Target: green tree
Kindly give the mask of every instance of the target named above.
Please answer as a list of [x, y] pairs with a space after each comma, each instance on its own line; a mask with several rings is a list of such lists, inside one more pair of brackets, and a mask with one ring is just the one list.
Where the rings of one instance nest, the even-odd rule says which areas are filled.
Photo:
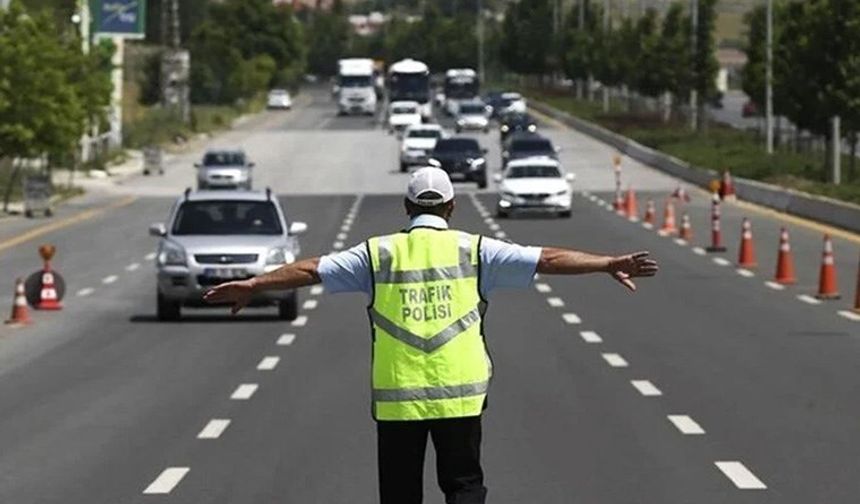
[[508, 68], [518, 73], [542, 77], [552, 70], [552, 63], [554, 59], [553, 50], [555, 43], [552, 26], [552, 6], [548, 0], [528, 0], [509, 4], [505, 16], [504, 32], [506, 36], [501, 47], [504, 62]]
[[696, 50], [692, 59], [692, 86], [697, 92], [699, 97], [698, 104], [699, 110], [697, 129], [704, 124], [704, 104], [717, 96], [716, 77], [719, 67], [715, 54], [715, 43], [714, 34], [716, 23], [716, 8], [717, 0], [699, 0], [698, 9], [698, 29], [695, 35], [696, 43]]
[[314, 14], [307, 25], [305, 32], [308, 51], [307, 58], [307, 69], [312, 73], [327, 76], [333, 75], [336, 70], [336, 61], [348, 53], [349, 37], [351, 28], [347, 19], [341, 2], [337, 1], [331, 11], [323, 11]]

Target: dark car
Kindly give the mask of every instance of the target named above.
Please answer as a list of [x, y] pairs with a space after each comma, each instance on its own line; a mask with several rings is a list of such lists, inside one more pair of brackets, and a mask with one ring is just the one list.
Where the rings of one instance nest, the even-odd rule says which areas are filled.
[[503, 143], [510, 134], [522, 132], [526, 132], [533, 133], [537, 131], [537, 123], [535, 119], [528, 114], [514, 112], [503, 115], [500, 121], [500, 141]]
[[476, 139], [469, 137], [454, 137], [452, 138], [438, 140], [429, 157], [429, 164], [445, 170], [449, 175], [452, 181], [460, 181], [475, 182], [482, 189], [487, 187], [486, 161], [484, 156], [486, 152], [480, 145]]
[[493, 91], [485, 94], [483, 98], [483, 102], [487, 104], [491, 109], [491, 117], [498, 117], [500, 114], [502, 103], [503, 103], [502, 96], [503, 93], [498, 91]]
[[530, 157], [549, 157], [553, 159], [558, 159], [557, 155], [560, 149], [556, 148], [549, 139], [538, 134], [532, 133], [518, 133], [509, 135], [503, 145], [502, 154], [502, 166], [506, 168], [508, 161]]

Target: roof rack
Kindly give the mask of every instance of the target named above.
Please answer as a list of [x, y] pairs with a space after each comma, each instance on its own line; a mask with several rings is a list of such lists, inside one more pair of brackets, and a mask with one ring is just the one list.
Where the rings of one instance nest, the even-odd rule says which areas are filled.
[[267, 200], [271, 201], [272, 191], [270, 187], [266, 187], [266, 194]]
[[184, 192], [184, 195], [186, 202], [189, 198], [190, 194], [192, 190], [191, 187], [187, 187]]

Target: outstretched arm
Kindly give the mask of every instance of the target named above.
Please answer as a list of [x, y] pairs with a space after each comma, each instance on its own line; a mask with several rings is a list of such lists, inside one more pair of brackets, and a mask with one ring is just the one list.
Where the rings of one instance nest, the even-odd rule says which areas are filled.
[[254, 293], [269, 290], [287, 290], [317, 284], [321, 281], [317, 271], [319, 263], [319, 258], [312, 258], [285, 265], [271, 272], [245, 280], [225, 283], [210, 289], [204, 296], [204, 300], [211, 303], [228, 303], [232, 305], [231, 313], [235, 314], [249, 303]]
[[545, 247], [542, 251], [536, 270], [540, 274], [550, 274], [573, 275], [600, 272], [609, 273], [614, 278], [632, 291], [636, 291], [636, 286], [631, 278], [654, 276], [658, 270], [657, 262], [649, 257], [649, 252], [641, 252], [620, 256], [612, 256], [596, 255], [573, 250]]

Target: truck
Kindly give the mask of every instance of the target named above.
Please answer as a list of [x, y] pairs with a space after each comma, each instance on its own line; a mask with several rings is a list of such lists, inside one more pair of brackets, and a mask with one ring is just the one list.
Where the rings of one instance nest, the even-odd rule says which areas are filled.
[[350, 58], [348, 59], [339, 59], [338, 64], [337, 91], [338, 114], [342, 115], [347, 114], [359, 114], [372, 115], [376, 113], [377, 97], [375, 86], [375, 65], [373, 59], [363, 58]]

